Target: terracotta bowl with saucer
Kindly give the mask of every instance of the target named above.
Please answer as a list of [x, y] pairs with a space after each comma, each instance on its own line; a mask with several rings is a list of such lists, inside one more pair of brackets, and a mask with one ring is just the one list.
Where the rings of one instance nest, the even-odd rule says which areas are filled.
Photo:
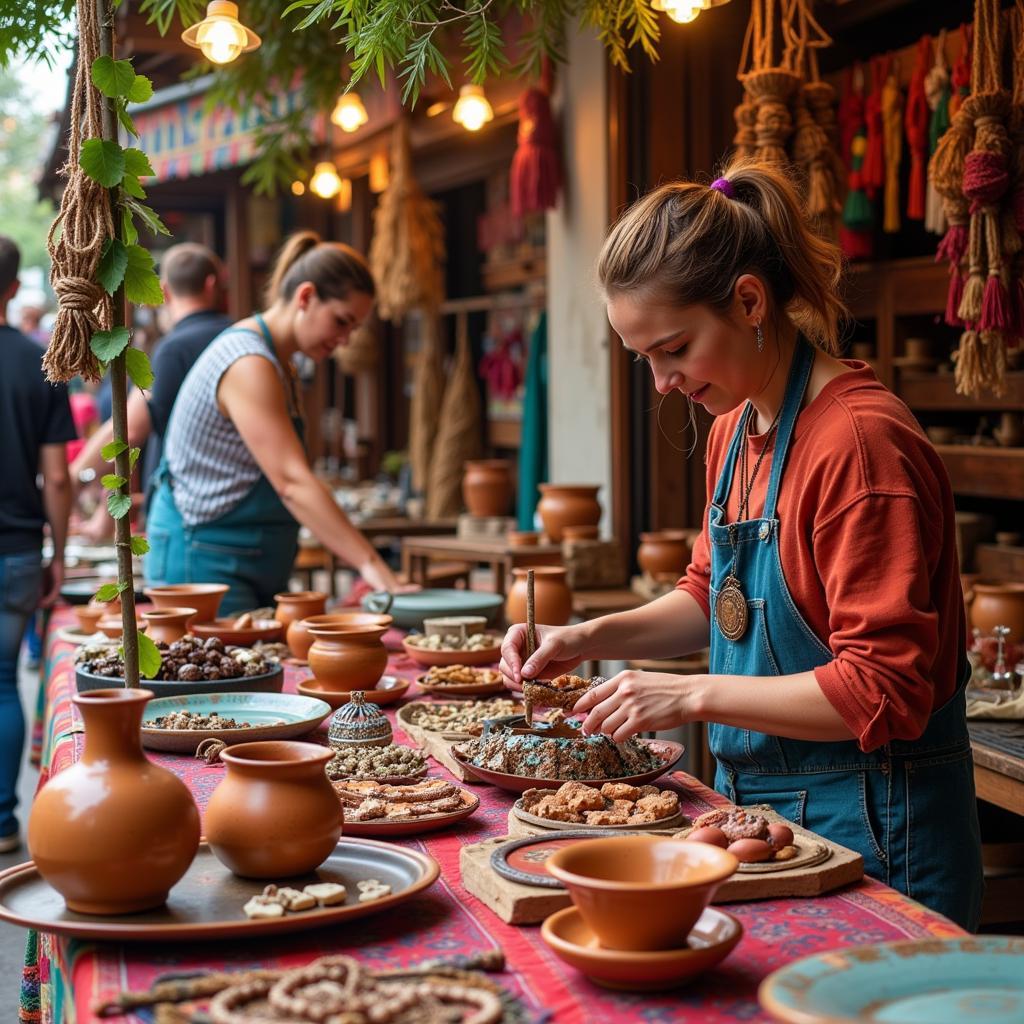
[[735, 948], [743, 933], [742, 925], [735, 917], [715, 907], [706, 907], [683, 944], [677, 949], [648, 952], [628, 952], [603, 948], [585, 922], [577, 907], [570, 906], [548, 917], [542, 924], [541, 937], [556, 955], [598, 984], [608, 988], [633, 991], [656, 991], [679, 986], [718, 964]]
[[208, 622], [215, 619], [221, 602], [229, 587], [223, 584], [209, 583], [188, 583], [184, 584], [168, 584], [144, 588], [144, 593], [158, 609], [163, 608], [190, 607], [196, 609], [195, 622]]
[[605, 949], [644, 952], [685, 948], [688, 935], [721, 883], [737, 871], [739, 863], [734, 855], [710, 844], [680, 841], [664, 837], [633, 835], [580, 841], [555, 851], [546, 862], [546, 869], [565, 886], [589, 929]]

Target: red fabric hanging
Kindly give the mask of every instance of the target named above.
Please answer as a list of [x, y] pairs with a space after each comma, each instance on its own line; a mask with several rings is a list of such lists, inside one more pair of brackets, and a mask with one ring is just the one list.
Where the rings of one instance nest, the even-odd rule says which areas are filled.
[[873, 58], [871, 65], [872, 87], [865, 104], [865, 113], [867, 128], [867, 150], [862, 171], [864, 188], [869, 198], [873, 200], [885, 184], [884, 128], [881, 105], [882, 89], [889, 72], [892, 57], [885, 55]]
[[513, 158], [510, 175], [510, 198], [513, 214], [520, 217], [528, 213], [550, 209], [555, 206], [562, 183], [562, 171], [557, 134], [550, 106], [551, 78], [551, 64], [545, 57], [540, 86], [528, 88], [520, 97], [519, 112], [518, 146]]
[[924, 220], [927, 188], [927, 169], [929, 138], [930, 111], [925, 91], [925, 78], [933, 62], [932, 44], [929, 36], [925, 35], [918, 41], [916, 59], [908, 90], [905, 114], [905, 128], [911, 156], [911, 162], [906, 213], [909, 219]]
[[951, 75], [952, 87], [949, 109], [950, 121], [959, 109], [970, 90], [973, 37], [973, 24], [966, 23], [961, 26], [962, 47], [958, 60], [953, 66]]

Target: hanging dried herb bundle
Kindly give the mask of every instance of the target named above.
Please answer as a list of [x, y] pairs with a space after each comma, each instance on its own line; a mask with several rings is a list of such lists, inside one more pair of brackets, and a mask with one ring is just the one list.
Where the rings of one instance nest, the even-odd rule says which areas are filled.
[[465, 462], [479, 456], [481, 443], [481, 413], [479, 393], [465, 316], [461, 316], [457, 323], [457, 342], [455, 364], [449, 378], [440, 413], [440, 421], [434, 445], [427, 496], [427, 517], [433, 519], [455, 514], [462, 506], [461, 488]]
[[440, 325], [436, 315], [427, 315], [424, 320], [423, 343], [417, 357], [413, 378], [413, 391], [410, 406], [409, 452], [413, 489], [422, 492], [426, 491], [429, 483], [431, 458], [438, 429], [445, 384], [444, 361], [440, 338]]
[[443, 228], [434, 202], [426, 197], [413, 177], [408, 123], [402, 117], [393, 132], [390, 181], [374, 213], [374, 235], [370, 249], [369, 260], [377, 286], [378, 311], [382, 318], [399, 323], [406, 313], [418, 307], [434, 313], [443, 299], [442, 268], [445, 256]]

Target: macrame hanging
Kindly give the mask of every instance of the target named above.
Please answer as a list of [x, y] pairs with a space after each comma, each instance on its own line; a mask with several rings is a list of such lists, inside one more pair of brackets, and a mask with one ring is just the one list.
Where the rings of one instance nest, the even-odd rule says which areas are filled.
[[439, 417], [439, 425], [432, 453], [426, 507], [428, 519], [437, 519], [455, 514], [462, 506], [462, 482], [465, 461], [479, 457], [481, 446], [481, 405], [466, 316], [457, 317], [455, 363], [447, 383]]
[[[935, 44], [933, 66], [925, 77], [924, 88], [930, 114], [928, 130], [928, 145], [929, 161], [936, 151], [939, 141], [950, 126], [950, 114], [951, 80], [945, 50], [946, 32], [942, 29]], [[947, 226], [941, 197], [929, 172], [928, 174], [924, 225], [927, 231], [939, 235], [944, 234]]]
[[94, 333], [111, 328], [113, 309], [111, 298], [95, 279], [104, 246], [114, 233], [109, 190], [85, 174], [78, 162], [82, 139], [102, 138], [102, 97], [91, 81], [91, 68], [99, 53], [99, 28], [95, 3], [77, 3], [79, 37], [77, 63], [72, 98], [68, 160], [61, 173], [67, 177], [59, 211], [46, 240], [51, 261], [51, 283], [58, 300], [58, 310], [50, 343], [43, 358], [43, 367], [49, 382], [65, 382], [78, 375], [88, 380], [100, 380], [101, 367], [89, 344]]
[[516, 151], [513, 157], [510, 174], [510, 198], [513, 215], [517, 217], [554, 208], [562, 185], [562, 168], [558, 145], [558, 139], [550, 103], [552, 88], [552, 67], [550, 59], [544, 57], [540, 86], [528, 88], [519, 99], [519, 122]]
[[883, 128], [885, 179], [883, 229], [887, 233], [897, 233], [900, 229], [899, 181], [902, 150], [903, 102], [898, 77], [898, 61], [894, 60], [889, 62], [881, 92], [881, 109]]
[[390, 178], [374, 213], [374, 234], [368, 256], [377, 287], [378, 312], [383, 319], [399, 323], [413, 307], [435, 312], [443, 299], [442, 269], [445, 257], [444, 234], [436, 204], [422, 192], [413, 175], [409, 128], [405, 118], [400, 118], [393, 129]]
[[409, 450], [413, 489], [420, 493], [428, 491], [431, 459], [437, 434], [445, 383], [444, 360], [440, 335], [440, 322], [437, 316], [430, 314], [423, 318], [423, 341], [417, 357], [413, 377], [413, 388], [410, 406]]
[[921, 220], [925, 217], [927, 185], [926, 165], [928, 156], [930, 111], [926, 92], [925, 81], [933, 63], [931, 37], [926, 35], [920, 38], [917, 45], [915, 62], [907, 92], [905, 119], [906, 135], [911, 158], [911, 164], [908, 183], [906, 215], [909, 220]]

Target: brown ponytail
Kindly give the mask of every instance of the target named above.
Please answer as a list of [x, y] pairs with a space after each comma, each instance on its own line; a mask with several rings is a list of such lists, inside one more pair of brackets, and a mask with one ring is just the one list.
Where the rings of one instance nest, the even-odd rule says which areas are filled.
[[303, 231], [292, 234], [285, 242], [275, 262], [271, 277], [266, 288], [266, 300], [268, 307], [276, 302], [289, 300], [299, 285], [307, 281], [313, 284], [320, 298], [344, 299], [354, 290], [373, 297], [376, 291], [371, 271], [364, 257], [351, 247], [339, 242], [325, 242], [313, 231]]
[[843, 262], [838, 247], [816, 234], [805, 219], [795, 187], [777, 167], [738, 158], [723, 172], [731, 195], [696, 182], [677, 182], [659, 187], [633, 204], [615, 223], [598, 258], [598, 278], [607, 295], [640, 289], [680, 306], [704, 304], [723, 312], [732, 306], [735, 282], [744, 273], [754, 274], [766, 282], [773, 306], [772, 314], [784, 313], [812, 343], [835, 355], [840, 347], [839, 326], [847, 311], [838, 294]]

